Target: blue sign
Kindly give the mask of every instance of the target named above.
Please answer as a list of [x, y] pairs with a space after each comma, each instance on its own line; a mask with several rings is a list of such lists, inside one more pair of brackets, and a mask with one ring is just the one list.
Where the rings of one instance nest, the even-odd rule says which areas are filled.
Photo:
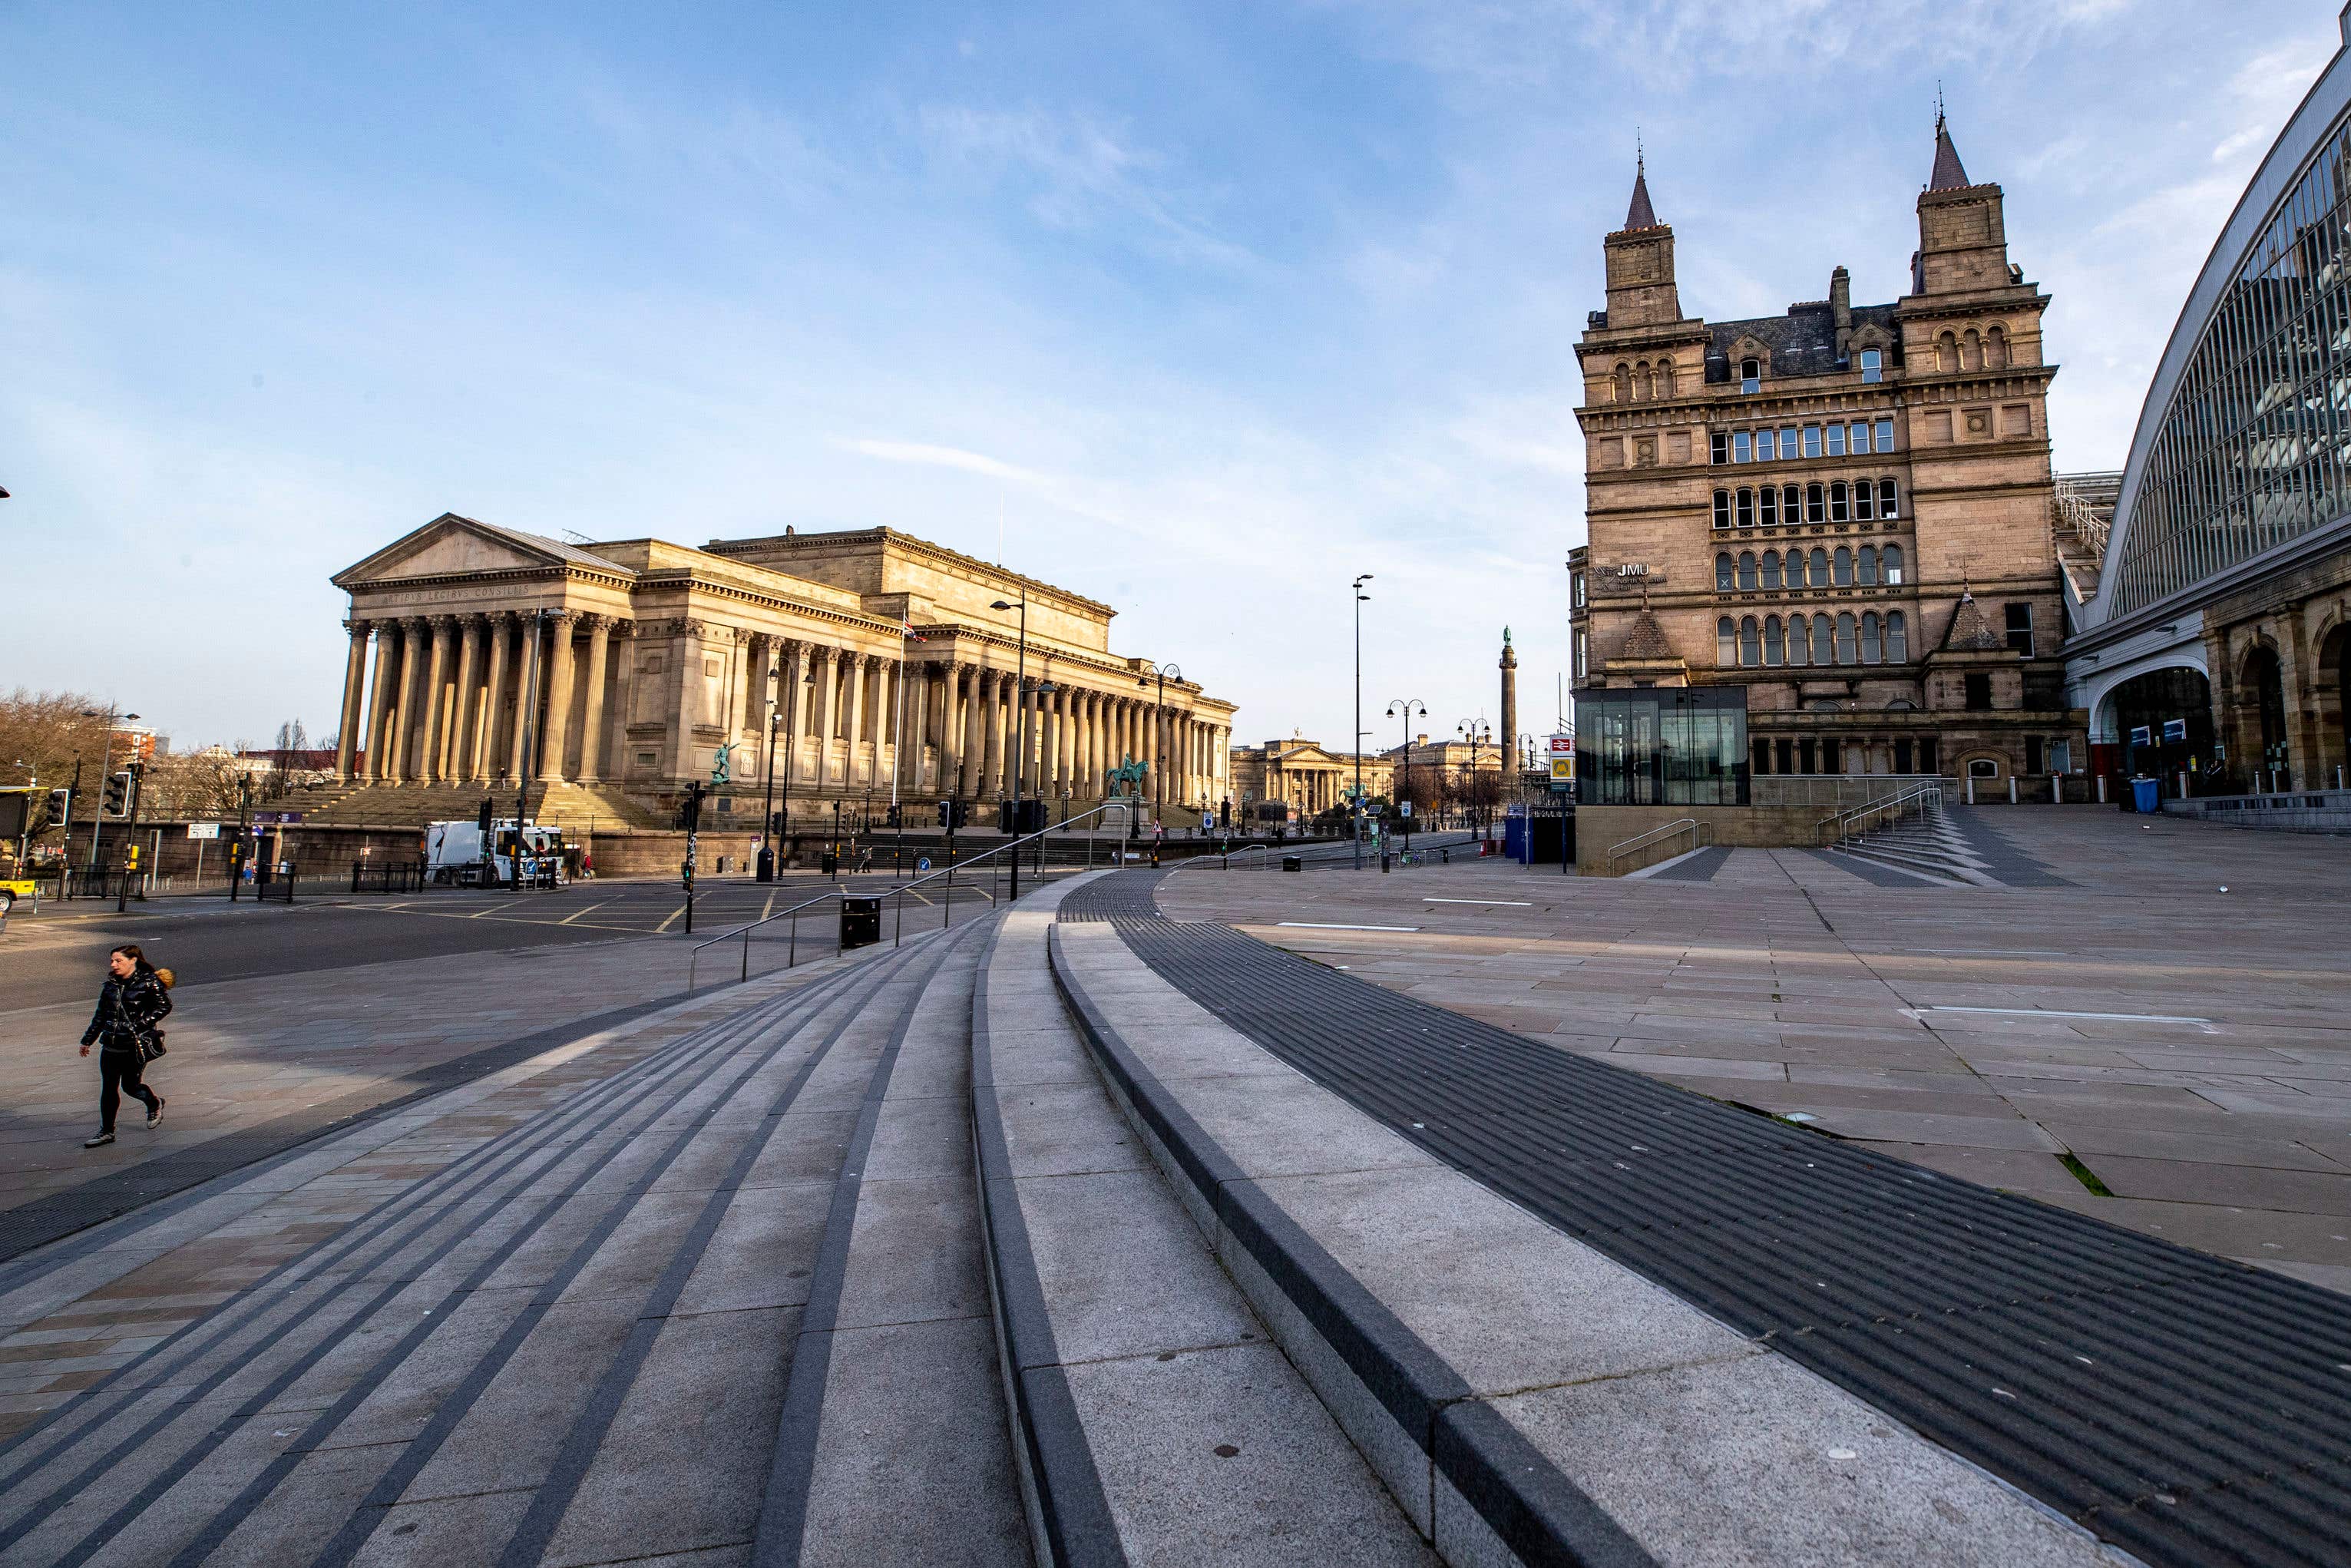
[[2164, 742], [2183, 742], [2187, 739], [2185, 718], [2166, 719], [2161, 727]]
[[2150, 727], [2142, 726], [2133, 727], [2130, 732], [2130, 744], [2136, 747], [2145, 747], [2152, 744], [2152, 732]]

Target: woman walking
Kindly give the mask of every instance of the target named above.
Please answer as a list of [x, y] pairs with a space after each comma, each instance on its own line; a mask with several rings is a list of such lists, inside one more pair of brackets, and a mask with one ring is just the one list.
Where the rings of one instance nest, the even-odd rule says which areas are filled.
[[143, 1066], [160, 1049], [155, 1025], [172, 1010], [166, 982], [135, 944], [112, 948], [108, 959], [108, 974], [93, 1018], [80, 1042], [80, 1055], [89, 1056], [93, 1041], [99, 1045], [101, 1129], [83, 1147], [95, 1148], [112, 1144], [120, 1091], [126, 1091], [147, 1106], [147, 1127], [155, 1128], [162, 1121], [165, 1102], [142, 1083]]

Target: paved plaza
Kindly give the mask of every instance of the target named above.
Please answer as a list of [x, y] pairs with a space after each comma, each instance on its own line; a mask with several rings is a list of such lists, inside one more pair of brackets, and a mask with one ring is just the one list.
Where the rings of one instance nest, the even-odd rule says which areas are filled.
[[2227, 829], [2090, 808], [1988, 807], [1950, 812], [2045, 886], [1950, 887], [1802, 850], [1708, 852], [1688, 879], [1586, 880], [1496, 861], [1357, 877], [1176, 874], [1160, 894], [1171, 915], [1217, 921], [1437, 1005], [1942, 1171], [2351, 1291], [2351, 951], [2339, 914], [2351, 841]]
[[[0, 1257], [0, 1563], [2319, 1563], [2351, 1554], [2339, 1369], [2351, 1362], [2340, 1071], [2344, 958], [2323, 917], [2346, 845], [2052, 808], [1962, 820], [1995, 884], [1954, 887], [1807, 854], [1735, 851], [1608, 883], [1466, 856], [1397, 871], [1188, 869], [1076, 874], [909, 940], [683, 995], [684, 940], [652, 933], [267, 975], [190, 988], [172, 1039], [173, 1135], [224, 1162], [197, 1173], [131, 1127], [103, 1215]], [[48, 1215], [92, 1181], [66, 1137], [87, 1067], [68, 1051], [41, 1091], [62, 1108], [11, 1128], [16, 1215]], [[349, 1103], [348, 1115], [239, 1151], [225, 1130]], [[453, 904], [365, 915], [389, 929], [469, 917]], [[482, 915], [559, 922], [586, 900]]]

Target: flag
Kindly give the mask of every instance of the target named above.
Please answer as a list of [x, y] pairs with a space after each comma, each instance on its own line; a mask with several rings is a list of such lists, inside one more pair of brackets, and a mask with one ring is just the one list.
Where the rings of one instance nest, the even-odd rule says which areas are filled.
[[913, 628], [910, 617], [902, 615], [902, 632], [904, 638], [915, 642], [925, 642], [928, 640], [917, 633]]

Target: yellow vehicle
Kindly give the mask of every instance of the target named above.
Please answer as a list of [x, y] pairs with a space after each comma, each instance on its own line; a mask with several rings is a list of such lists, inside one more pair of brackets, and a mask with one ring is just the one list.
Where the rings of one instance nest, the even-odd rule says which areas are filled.
[[19, 898], [30, 900], [35, 896], [35, 883], [29, 878], [16, 880], [0, 879], [0, 918], [4, 918]]

